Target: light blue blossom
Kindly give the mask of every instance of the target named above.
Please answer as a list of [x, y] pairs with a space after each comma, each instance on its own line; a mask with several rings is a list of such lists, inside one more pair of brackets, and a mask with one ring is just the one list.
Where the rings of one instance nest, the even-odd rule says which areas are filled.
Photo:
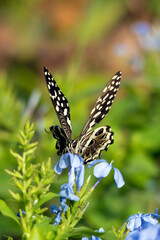
[[59, 209], [57, 206], [53, 205], [51, 207], [51, 212], [54, 214], [56, 214], [56, 216], [54, 220], [55, 220], [54, 225], [56, 225], [60, 223], [62, 219], [61, 215], [62, 211], [64, 213], [67, 211], [68, 207], [66, 203], [64, 202], [66, 202], [66, 198], [62, 197], [60, 197], [60, 204]]
[[[106, 160], [101, 159], [97, 160], [96, 160], [90, 163], [89, 163], [88, 167], [90, 168], [90, 167], [94, 166], [94, 170], [93, 173], [95, 177], [99, 178], [100, 181], [103, 177], [109, 176], [108, 175], [113, 168], [114, 172], [114, 178], [116, 185], [116, 187], [121, 188], [125, 183], [123, 179], [123, 177], [121, 173], [118, 169], [113, 167], [112, 162], [110, 164], [105, 161]], [[98, 164], [95, 166], [93, 165]]]
[[70, 168], [71, 167], [75, 168], [79, 167], [83, 164], [84, 160], [79, 156], [75, 154], [73, 154], [69, 152], [64, 154], [63, 154], [60, 159], [56, 165], [54, 169], [57, 174], [61, 174], [63, 170], [64, 169], [68, 167], [68, 164]]
[[152, 225], [154, 224], [148, 224], [147, 227], [146, 227], [142, 229], [136, 230], [129, 233], [125, 239], [126, 240], [156, 240], [160, 239], [160, 224]]
[[60, 197], [60, 204], [59, 209], [62, 213], [62, 210], [64, 214], [67, 210], [68, 208], [68, 205], [66, 203], [66, 198], [64, 197]]
[[59, 224], [60, 223], [62, 219], [61, 214], [61, 212], [58, 212], [56, 215], [55, 220], [54, 218], [55, 221], [53, 225], [55, 225], [55, 226]]
[[160, 215], [156, 214], [149, 213], [147, 214], [143, 214], [139, 213], [139, 214], [132, 215], [128, 218], [126, 222], [128, 222], [127, 225], [127, 229], [130, 229], [130, 231], [134, 231], [135, 230], [144, 228], [149, 224], [150, 224], [154, 225], [158, 223], [158, 220], [155, 218], [160, 218]]
[[[90, 240], [100, 240], [102, 239], [96, 236], [91, 236]], [[98, 229], [100, 230], [95, 230], [95, 232], [103, 233], [104, 231], [104, 229], [102, 228]], [[84, 237], [80, 240], [89, 240], [89, 238], [88, 237]]]
[[78, 201], [79, 200], [79, 196], [78, 198], [74, 193], [73, 189], [70, 184], [66, 183], [61, 186], [61, 191], [60, 189], [59, 195], [62, 197], [67, 198], [74, 201]]
[[156, 240], [160, 239], [160, 224], [156, 224], [158, 225], [151, 225], [141, 231], [140, 232], [139, 236], [139, 240]]
[[160, 35], [159, 26], [154, 25], [147, 22], [140, 21], [133, 24], [132, 29], [133, 33], [135, 34], [140, 45], [143, 49], [147, 50], [151, 50], [151, 51], [155, 50], [160, 51]]
[[53, 205], [51, 207], [51, 212], [54, 214], [56, 214], [54, 225], [56, 225], [60, 223], [62, 219], [61, 215], [62, 211], [64, 213], [67, 211], [68, 207], [66, 203], [66, 198], [67, 198], [74, 201], [78, 201], [79, 199], [80, 198], [76, 196], [73, 191], [72, 187], [67, 183], [61, 186], [61, 191], [60, 189], [59, 195], [61, 196], [60, 199], [60, 204], [59, 209], [57, 206]]
[[63, 170], [64, 169], [68, 167], [69, 167], [68, 178], [68, 185], [69, 183], [72, 188], [76, 180], [77, 188], [78, 192], [79, 191], [83, 185], [84, 181], [84, 164], [83, 166], [84, 161], [81, 157], [75, 154], [67, 153], [63, 155], [62, 156], [59, 161], [56, 165], [54, 169], [57, 174], [61, 174]]
[[138, 35], [142, 35], [145, 36], [151, 31], [151, 27], [150, 23], [149, 23], [145, 21], [139, 21], [135, 23], [134, 23], [132, 27], [133, 32]]
[[51, 207], [51, 212], [54, 214], [56, 214], [56, 218], [55, 216], [54, 221], [55, 221], [53, 225], [55, 225], [55, 226], [60, 223], [62, 219], [61, 215], [61, 211], [60, 210], [57, 206], [53, 205]]
[[62, 173], [63, 169], [67, 168], [68, 164], [68, 159], [69, 153], [65, 153], [67, 154], [63, 154], [60, 159], [55, 166], [54, 169], [55, 172], [60, 175]]

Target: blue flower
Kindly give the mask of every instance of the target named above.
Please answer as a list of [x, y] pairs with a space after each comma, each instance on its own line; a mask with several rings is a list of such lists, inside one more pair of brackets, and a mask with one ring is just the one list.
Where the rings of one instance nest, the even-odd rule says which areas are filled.
[[58, 214], [59, 210], [59, 208], [57, 206], [53, 205], [51, 205], [51, 212], [54, 214]]
[[141, 231], [139, 235], [139, 240], [156, 240], [160, 239], [160, 224], [156, 224], [158, 225], [151, 225]]
[[135, 22], [137, 23], [133, 24], [132, 30], [133, 28], [133, 32], [138, 35], [142, 35], [146, 36], [149, 32], [150, 34], [151, 26], [148, 22], [142, 21], [138, 21], [140, 22]]
[[[27, 213], [23, 210], [22, 209], [22, 214], [25, 215]], [[17, 215], [17, 217], [21, 218], [20, 217], [20, 212], [18, 212]]]
[[62, 211], [64, 213], [67, 211], [68, 207], [66, 203], [66, 198], [67, 198], [74, 201], [78, 201], [79, 199], [80, 198], [76, 196], [73, 192], [73, 191], [72, 187], [68, 184], [63, 184], [61, 187], [61, 189], [59, 195], [61, 196], [60, 199], [60, 204], [59, 209], [57, 206], [53, 205], [51, 207], [51, 212], [54, 214], [56, 214], [54, 225], [56, 225], [60, 223], [62, 219], [61, 215]]
[[129, 233], [125, 239], [126, 240], [156, 240], [160, 239], [160, 224], [152, 225], [154, 224], [147, 224], [149, 225], [145, 228], [140, 230], [136, 230]]
[[155, 218], [160, 218], [160, 215], [156, 214], [149, 213], [147, 214], [138, 214], [132, 215], [128, 218], [126, 222], [128, 222], [127, 225], [127, 229], [130, 229], [130, 231], [134, 231], [135, 230], [144, 228], [149, 225], [151, 224], [154, 225], [158, 223], [158, 220]]
[[55, 225], [55, 226], [59, 224], [60, 223], [62, 219], [61, 214], [61, 212], [58, 212], [56, 215], [55, 220], [54, 218], [55, 221], [53, 225]]
[[159, 28], [155, 25], [151, 25], [150, 23], [144, 22], [138, 22], [134, 24], [133, 24], [132, 28], [134, 33], [136, 36], [139, 43], [142, 48], [148, 51], [152, 51], [155, 50], [159, 51], [160, 49], [160, 35]]
[[[102, 239], [96, 236], [91, 236], [90, 240], [100, 240]], [[104, 231], [104, 229], [102, 228], [98, 229], [100, 230], [95, 230], [95, 232], [98, 232], [103, 233]], [[89, 238], [88, 237], [84, 237], [80, 240], [89, 240]]]
[[68, 167], [68, 164], [70, 168], [71, 167], [75, 168], [79, 167], [83, 164], [84, 160], [79, 156], [75, 154], [71, 154], [70, 152], [67, 153], [62, 155], [60, 159], [56, 165], [54, 169], [57, 174], [61, 174], [63, 170], [64, 169]]
[[76, 180], [77, 186], [77, 190], [79, 191], [83, 185], [84, 181], [84, 164], [83, 166], [84, 161], [81, 157], [75, 154], [67, 153], [61, 156], [60, 161], [56, 164], [56, 165], [54, 169], [57, 174], [61, 174], [63, 170], [64, 169], [68, 167], [69, 167], [69, 171], [68, 176], [69, 174], [68, 181], [68, 185], [69, 183], [72, 188]]
[[74, 193], [73, 188], [69, 185], [71, 184], [65, 183], [67, 184], [63, 184], [61, 187], [61, 191], [60, 189], [59, 195], [62, 197], [67, 198], [74, 201], [78, 201], [79, 200], [79, 196], [78, 198]]
[[62, 211], [64, 213], [67, 211], [68, 207], [66, 203], [65, 204], [66, 200], [64, 197], [60, 197], [60, 204], [59, 209], [57, 206], [53, 205], [51, 207], [51, 212], [54, 214], [56, 214], [55, 221], [54, 225], [56, 225], [60, 223], [62, 219], [61, 215]]
[[66, 203], [66, 198], [64, 197], [60, 197], [60, 204], [59, 209], [62, 213], [62, 210], [64, 214], [67, 210], [68, 208], [68, 205]]
[[114, 178], [116, 185], [116, 187], [121, 188], [125, 183], [123, 179], [123, 177], [121, 173], [118, 169], [113, 167], [112, 162], [110, 164], [105, 161], [106, 160], [100, 159], [98, 160], [96, 160], [90, 163], [89, 164], [88, 166], [89, 168], [95, 165], [96, 164], [97, 164], [94, 168], [94, 169], [93, 173], [95, 177], [99, 178], [100, 180], [104, 177], [108, 176], [108, 175], [113, 168], [114, 172]]

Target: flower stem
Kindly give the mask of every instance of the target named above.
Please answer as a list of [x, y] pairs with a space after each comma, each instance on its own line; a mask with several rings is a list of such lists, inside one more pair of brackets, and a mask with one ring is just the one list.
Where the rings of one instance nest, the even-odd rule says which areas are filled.
[[94, 184], [93, 189], [97, 186], [102, 179], [104, 177], [100, 177], [96, 183]]

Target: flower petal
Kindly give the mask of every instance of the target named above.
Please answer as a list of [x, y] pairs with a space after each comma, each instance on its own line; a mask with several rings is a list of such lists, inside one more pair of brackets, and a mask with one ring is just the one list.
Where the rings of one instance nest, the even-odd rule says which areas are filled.
[[139, 217], [135, 218], [134, 230], [135, 229], [137, 229], [141, 227], [142, 223], [142, 218], [140, 217]]
[[59, 166], [59, 162], [55, 165], [54, 170], [55, 172], [60, 175], [61, 174], [63, 169], [62, 170]]
[[76, 167], [80, 167], [83, 163], [84, 162], [83, 158], [82, 158], [79, 156], [78, 155], [69, 153], [69, 156], [71, 167], [76, 168]]
[[63, 197], [67, 198], [74, 201], [78, 201], [79, 199], [79, 197], [74, 194], [73, 191], [72, 187], [68, 184], [66, 183], [65, 185], [64, 183], [61, 187], [61, 189], [59, 193], [60, 196]]
[[128, 229], [131, 231], [135, 230], [135, 218], [131, 218], [133, 219], [130, 219], [129, 223], [128, 221], [126, 228], [127, 226], [127, 230]]
[[63, 154], [61, 157], [59, 161], [59, 167], [63, 169], [67, 168], [68, 164], [68, 157], [69, 153], [65, 153], [67, 154]]
[[149, 215], [145, 214], [143, 214], [142, 218], [144, 221], [154, 225], [155, 224], [159, 223], [158, 222], [158, 220], [153, 218], [152, 217], [149, 213]]
[[97, 159], [99, 160], [95, 160], [91, 162], [88, 164], [88, 168], [90, 168], [96, 164], [97, 163], [102, 162], [106, 162], [106, 163], [108, 162], [103, 159]]
[[95, 231], [96, 232], [103, 233], [104, 231], [105, 230], [101, 227], [100, 229]]
[[112, 165], [111, 165], [106, 162], [101, 162], [95, 166], [94, 169], [93, 173], [95, 177], [99, 178], [102, 177], [106, 177], [110, 172], [112, 168]]
[[155, 225], [149, 224], [148, 227], [147, 227], [141, 231], [140, 231], [138, 240], [156, 240], [160, 239], [160, 224]]
[[121, 173], [117, 168], [113, 168], [114, 170], [114, 178], [116, 185], [116, 187], [121, 188], [125, 183], [123, 179], [123, 177]]
[[133, 231], [129, 232], [126, 238], [124, 239], [127, 240], [139, 240], [139, 235], [140, 231], [138, 230]]
[[84, 175], [85, 169], [83, 164], [82, 166], [77, 169], [76, 168], [77, 174], [76, 179], [77, 189], [79, 192], [82, 187], [84, 183]]
[[59, 208], [57, 206], [53, 205], [52, 204], [50, 208], [52, 213], [57, 214], [59, 212]]
[[60, 175], [62, 173], [63, 169], [67, 168], [68, 164], [68, 157], [69, 153], [65, 153], [67, 154], [63, 154], [57, 164], [55, 165], [54, 170], [56, 173]]
[[59, 209], [62, 213], [62, 210], [64, 214], [67, 210], [68, 208], [68, 205], [66, 203], [66, 198], [62, 197], [60, 197], [60, 204]]
[[71, 166], [69, 173], [68, 172], [69, 175], [68, 180], [68, 184], [71, 186], [73, 186], [75, 179], [75, 169], [72, 167]]
[[62, 218], [60, 214], [62, 213], [59, 212], [56, 216], [54, 220], [55, 220], [55, 223], [52, 225], [56, 225], [55, 226], [61, 222]]

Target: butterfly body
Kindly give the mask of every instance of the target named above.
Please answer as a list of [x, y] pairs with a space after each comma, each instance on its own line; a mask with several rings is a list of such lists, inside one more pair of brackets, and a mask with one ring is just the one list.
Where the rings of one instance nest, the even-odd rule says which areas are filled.
[[71, 135], [71, 129], [70, 110], [68, 102], [66, 98], [61, 91], [57, 85], [54, 79], [50, 73], [47, 68], [44, 68], [44, 72], [49, 93], [51, 99], [56, 112], [62, 127], [58, 126], [53, 126], [49, 128], [52, 133], [54, 138], [57, 139], [56, 147], [58, 155], [61, 155], [69, 151], [74, 154], [78, 154], [79, 156], [83, 157], [85, 163], [92, 161], [100, 157], [102, 151], [105, 150], [107, 151], [109, 145], [113, 143], [113, 133], [111, 130], [110, 126], [103, 126], [91, 131], [90, 130], [103, 119], [108, 112], [111, 107], [114, 98], [119, 87], [121, 76], [121, 72], [117, 72], [108, 83], [103, 90], [96, 102], [83, 128], [79, 138], [72, 140]]

